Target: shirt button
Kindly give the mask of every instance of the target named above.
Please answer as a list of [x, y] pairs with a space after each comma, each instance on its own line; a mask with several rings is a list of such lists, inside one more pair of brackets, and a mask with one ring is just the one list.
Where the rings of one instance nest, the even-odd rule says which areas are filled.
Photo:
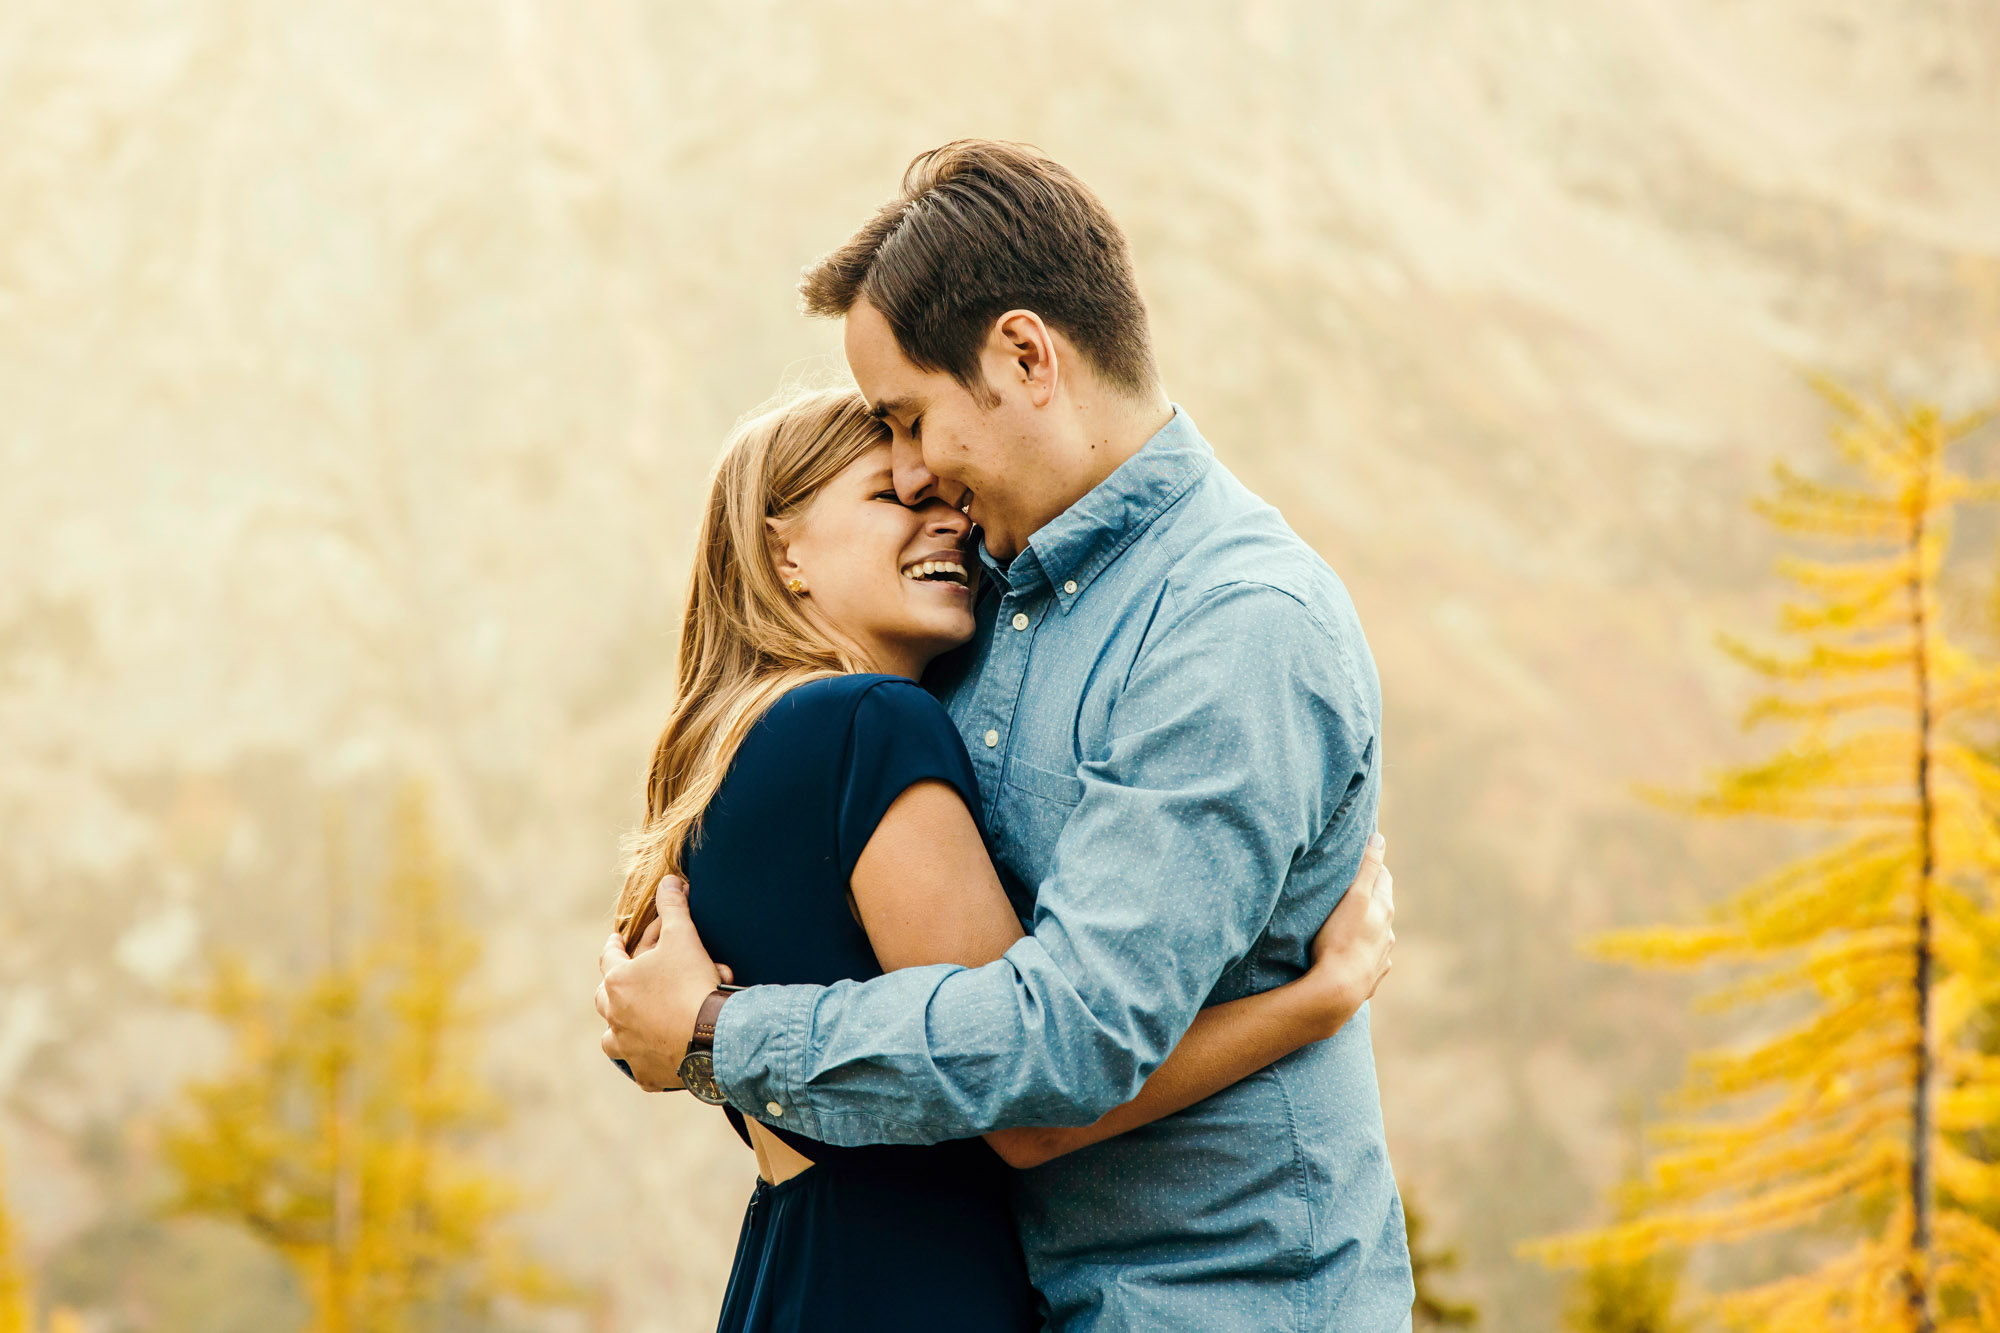
[[768, 1114], [775, 1118], [781, 1117], [784, 1113], [783, 1107], [775, 1101], [767, 1102], [766, 1109]]
[[1017, 612], [1012, 618], [1011, 624], [1016, 631], [1022, 631], [1029, 627], [1030, 619], [1025, 613]]
[[1078, 583], [1074, 580], [1067, 580], [1063, 586], [1065, 593], [1074, 595], [1078, 589]]
[[999, 734], [996, 730], [990, 729], [985, 732], [983, 737], [985, 745], [989, 748], [993, 748], [997, 746], [999, 739]]

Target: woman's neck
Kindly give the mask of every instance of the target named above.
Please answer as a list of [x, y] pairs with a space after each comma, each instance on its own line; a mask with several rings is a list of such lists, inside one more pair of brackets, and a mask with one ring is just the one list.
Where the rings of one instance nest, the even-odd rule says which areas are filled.
[[933, 656], [906, 650], [900, 654], [891, 650], [879, 649], [873, 652], [860, 654], [860, 661], [864, 671], [887, 675], [899, 676], [915, 681], [919, 681]]
[[872, 640], [864, 640], [842, 633], [822, 620], [820, 627], [832, 648], [854, 664], [859, 672], [901, 676], [914, 681], [919, 679], [935, 655], [908, 646]]

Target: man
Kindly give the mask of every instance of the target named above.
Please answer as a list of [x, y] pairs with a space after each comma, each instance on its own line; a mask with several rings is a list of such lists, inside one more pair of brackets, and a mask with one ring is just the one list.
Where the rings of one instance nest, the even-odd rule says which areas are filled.
[[[804, 278], [807, 310], [844, 319], [845, 354], [860, 388], [893, 431], [897, 492], [910, 504], [935, 493], [966, 507], [983, 535], [978, 635], [932, 674], [976, 764], [993, 851], [1031, 934], [986, 968], [925, 967], [831, 987], [761, 986], [714, 999], [717, 974], [675, 893], [662, 893], [660, 944], [633, 960], [607, 949], [606, 1044], [646, 1087], [672, 1086], [699, 1017], [712, 1037], [712, 1078], [698, 1088], [766, 1121], [828, 1143], [930, 1142], [1019, 1125], [1086, 1124], [1135, 1095], [1204, 1006], [1270, 988], [1302, 972], [1311, 938], [1354, 873], [1374, 824], [1381, 769], [1377, 676], [1352, 606], [1332, 571], [1227, 471], [1161, 387], [1124, 238], [1097, 198], [1067, 170], [1023, 146], [962, 140], [917, 158], [898, 198]], [[1177, 1115], [1019, 1175], [1017, 1209], [1031, 1273], [1058, 1330], [1319, 1329], [1382, 1333], [1408, 1328], [1412, 1286], [1400, 1204], [1386, 1154], [1365, 1009], [1341, 1031]]]

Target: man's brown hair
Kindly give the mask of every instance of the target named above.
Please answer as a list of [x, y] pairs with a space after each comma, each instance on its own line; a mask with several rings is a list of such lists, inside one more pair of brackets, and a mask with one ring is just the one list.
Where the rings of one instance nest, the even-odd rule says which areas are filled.
[[884, 315], [906, 357], [926, 369], [947, 372], [976, 394], [983, 392], [978, 357], [993, 322], [1010, 309], [1029, 309], [1066, 337], [1106, 381], [1137, 395], [1157, 383], [1145, 315], [1124, 237], [1098, 197], [1071, 172], [1027, 145], [966, 138], [916, 156], [904, 174], [901, 191], [847, 242], [806, 269], [800, 288], [808, 314], [840, 318], [862, 299]]

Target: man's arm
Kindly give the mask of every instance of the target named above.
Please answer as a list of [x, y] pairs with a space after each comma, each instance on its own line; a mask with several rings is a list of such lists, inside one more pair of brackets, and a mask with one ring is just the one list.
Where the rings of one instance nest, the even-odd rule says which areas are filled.
[[[1034, 933], [982, 968], [930, 966], [828, 987], [756, 986], [725, 1003], [716, 1032], [715, 1073], [732, 1102], [747, 1113], [830, 1143], [928, 1142], [1021, 1125], [1087, 1125], [1133, 1097], [1178, 1041], [1223, 973], [1244, 957], [1265, 926], [1290, 868], [1342, 805], [1368, 785], [1373, 752], [1374, 679], [1362, 644], [1339, 645], [1291, 595], [1261, 584], [1236, 584], [1201, 595], [1146, 648], [1113, 712], [1108, 750], [1080, 770], [1085, 792], [1059, 840], [1054, 868], [1039, 893]], [[692, 1014], [712, 965], [696, 950], [663, 957], [657, 994]], [[1373, 813], [1356, 808], [1352, 855], [1358, 865]]]
[[1148, 1077], [1139, 1095], [1087, 1126], [1010, 1128], [988, 1132], [986, 1139], [1011, 1167], [1028, 1168], [1117, 1136], [1190, 1107], [1308, 1044], [1330, 1038], [1369, 1001], [1390, 967], [1393, 944], [1393, 879], [1382, 860], [1384, 839], [1373, 837], [1359, 873], [1311, 944], [1312, 966], [1296, 981], [1201, 1010], [1167, 1060]]

